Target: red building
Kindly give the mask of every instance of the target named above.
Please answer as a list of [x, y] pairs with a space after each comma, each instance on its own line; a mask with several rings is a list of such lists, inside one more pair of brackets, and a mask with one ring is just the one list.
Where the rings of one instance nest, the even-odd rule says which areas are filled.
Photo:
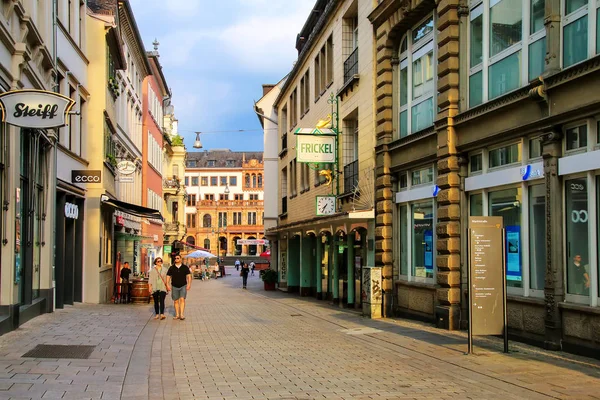
[[[142, 169], [142, 202], [143, 206], [163, 212], [163, 177], [168, 177], [168, 171], [163, 171], [163, 102], [171, 96], [159, 60], [158, 43], [154, 41], [154, 51], [148, 51], [147, 55], [151, 69], [151, 74], [146, 77], [143, 82], [143, 113], [142, 122], [143, 126], [142, 141], [143, 156]], [[162, 257], [163, 233], [163, 223], [159, 220], [149, 220], [149, 223], [142, 225], [142, 233], [144, 237], [141, 250], [143, 270], [148, 272], [156, 257]]]

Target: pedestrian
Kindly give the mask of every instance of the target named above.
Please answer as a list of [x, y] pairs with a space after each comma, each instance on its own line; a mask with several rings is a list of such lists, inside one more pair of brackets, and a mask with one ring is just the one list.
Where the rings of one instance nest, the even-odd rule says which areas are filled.
[[236, 271], [239, 271], [240, 264], [240, 260], [238, 259], [236, 259], [235, 263]]
[[122, 293], [125, 297], [125, 302], [127, 303], [131, 302], [131, 283], [130, 278], [131, 270], [128, 262], [124, 262], [123, 266], [120, 272], [121, 283], [123, 283], [122, 288]]
[[243, 260], [241, 263], [241, 267], [240, 276], [242, 276], [243, 280], [243, 289], [246, 289], [247, 287], [247, 282], [249, 271], [249, 266]]
[[191, 280], [192, 282], [190, 271], [188, 267], [182, 263], [181, 255], [177, 254], [174, 259], [175, 263], [171, 265], [167, 273], [167, 290], [172, 291], [172, 298], [174, 302], [175, 313], [174, 320], [185, 320], [184, 312], [185, 308], [185, 300], [187, 295], [187, 291], [191, 289]]
[[250, 263], [251, 272], [251, 276], [254, 276], [255, 267], [255, 263], [256, 262], [252, 261]]
[[163, 261], [161, 257], [154, 260], [154, 268], [152, 268], [149, 274], [149, 290], [153, 297], [154, 301], [154, 307], [156, 315], [154, 319], [164, 320], [166, 318], [164, 314], [165, 304], [165, 299], [168, 291], [167, 288], [167, 272], [165, 268], [163, 268]]

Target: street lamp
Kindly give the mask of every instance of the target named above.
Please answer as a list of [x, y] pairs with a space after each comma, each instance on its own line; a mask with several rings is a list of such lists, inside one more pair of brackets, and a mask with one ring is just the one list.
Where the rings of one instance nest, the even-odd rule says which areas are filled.
[[200, 140], [200, 136], [201, 132], [195, 132], [196, 134], [196, 139], [194, 143], [193, 147], [197, 149], [201, 149], [203, 147]]
[[[217, 215], [217, 252], [218, 260], [221, 261], [220, 246], [220, 231], [221, 225], [225, 225], [224, 228], [226, 229], [226, 212], [225, 214], [225, 218], [221, 219], [219, 213], [219, 206], [220, 198], [218, 203], [217, 201], [217, 209], [216, 207]], [[227, 183], [226, 186], [223, 193], [227, 195], [231, 192]], [[221, 263], [219, 263], [219, 268], [223, 277], [225, 277], [225, 273], [224, 266], [221, 270]], [[222, 223], [222, 221], [225, 222], [225, 223]]]

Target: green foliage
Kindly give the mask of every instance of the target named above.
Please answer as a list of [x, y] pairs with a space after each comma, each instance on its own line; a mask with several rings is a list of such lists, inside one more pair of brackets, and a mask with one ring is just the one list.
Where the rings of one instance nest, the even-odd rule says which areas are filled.
[[261, 279], [266, 283], [276, 283], [278, 280], [278, 275], [277, 271], [271, 269], [267, 269], [262, 272], [262, 276]]
[[182, 146], [184, 145], [182, 136], [176, 135], [172, 138], [171, 143], [172, 141], [172, 146]]
[[116, 157], [114, 155], [110, 154], [109, 153], [106, 157], [106, 159], [108, 162], [108, 163], [114, 167], [116, 167], [118, 163]]

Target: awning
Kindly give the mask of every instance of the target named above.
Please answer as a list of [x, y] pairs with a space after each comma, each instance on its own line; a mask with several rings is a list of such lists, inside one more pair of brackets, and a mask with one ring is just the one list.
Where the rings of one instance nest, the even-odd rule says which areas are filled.
[[135, 234], [133, 234], [125, 232], [115, 232], [115, 239], [125, 241], [140, 241], [146, 239], [153, 239], [153, 237], [151, 236], [147, 236]]
[[129, 203], [109, 198], [107, 195], [101, 195], [101, 203], [135, 216], [146, 218], [157, 219], [164, 221], [164, 219], [159, 211], [150, 208], [144, 207]]

